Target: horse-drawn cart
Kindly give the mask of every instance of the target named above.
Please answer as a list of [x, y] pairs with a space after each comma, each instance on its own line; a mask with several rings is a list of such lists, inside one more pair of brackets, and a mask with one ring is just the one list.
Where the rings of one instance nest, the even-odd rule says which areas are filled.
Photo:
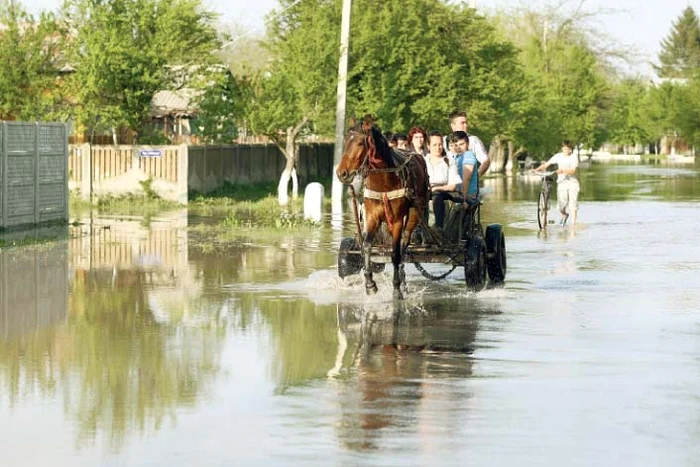
[[[412, 241], [404, 253], [403, 262], [413, 263], [423, 276], [432, 280], [439, 280], [445, 278], [458, 268], [462, 267], [467, 288], [471, 291], [478, 291], [484, 288], [488, 277], [490, 284], [496, 285], [505, 281], [506, 269], [506, 250], [504, 233], [501, 224], [489, 224], [484, 231], [480, 222], [480, 205], [464, 208], [458, 204], [453, 204], [447, 210], [444, 232], [440, 233], [424, 225], [422, 234]], [[345, 237], [341, 242], [338, 254], [338, 273], [341, 278], [362, 272], [364, 263], [363, 250], [357, 237]], [[371, 252], [370, 262], [374, 273], [381, 271], [386, 263], [391, 263], [392, 240], [384, 226], [375, 238]], [[445, 265], [446, 270], [436, 273], [429, 272], [423, 265], [436, 262]], [[357, 222], [363, 221], [358, 217]]]
[[[479, 290], [485, 286], [487, 271], [492, 284], [504, 281], [506, 270], [505, 241], [500, 225], [489, 225], [484, 233], [480, 220], [480, 202], [467, 208], [455, 203], [446, 214], [445, 230], [439, 233], [429, 227], [423, 217], [429, 202], [429, 179], [425, 160], [422, 155], [411, 151], [399, 151], [391, 149], [370, 115], [361, 121], [351, 120], [350, 128], [345, 136], [341, 160], [336, 169], [336, 175], [340, 181], [351, 186], [356, 176], [362, 177], [364, 188], [362, 205], [365, 214], [360, 221], [354, 188], [350, 188], [357, 230], [355, 238], [346, 238], [341, 242], [338, 258], [338, 271], [341, 278], [364, 270], [366, 294], [376, 293], [378, 289], [372, 276], [388, 262], [393, 264], [393, 292], [396, 299], [402, 299], [401, 284], [405, 282], [404, 262], [413, 262], [425, 277], [432, 279], [444, 278], [458, 267], [463, 266], [466, 285], [472, 290]], [[435, 262], [447, 264], [450, 269], [445, 274], [433, 275], [421, 265]], [[421, 231], [421, 241], [410, 241], [417, 226]]]

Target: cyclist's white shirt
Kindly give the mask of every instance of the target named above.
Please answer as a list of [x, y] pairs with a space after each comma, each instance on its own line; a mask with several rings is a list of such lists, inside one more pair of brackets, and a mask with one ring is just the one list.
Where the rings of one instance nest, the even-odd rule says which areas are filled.
[[443, 157], [434, 167], [430, 160], [430, 155], [426, 155], [425, 158], [429, 179], [429, 183], [432, 185], [441, 185], [454, 184], [456, 185], [462, 183], [462, 180], [458, 173], [456, 164], [448, 159], [447, 156]]
[[[579, 163], [577, 154], [572, 153], [568, 156], [561, 152], [551, 157], [547, 162], [548, 165], [554, 164], [558, 165], [559, 169], [568, 170], [577, 170]], [[557, 179], [557, 183], [559, 183], [570, 180], [576, 180], [575, 175], [571, 175], [559, 173]]]

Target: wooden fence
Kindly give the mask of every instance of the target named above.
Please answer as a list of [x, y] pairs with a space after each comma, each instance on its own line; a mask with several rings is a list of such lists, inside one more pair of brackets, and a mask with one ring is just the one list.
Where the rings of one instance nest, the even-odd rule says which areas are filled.
[[[94, 146], [84, 144], [70, 146], [68, 162], [70, 176], [69, 180], [71, 190], [76, 190], [85, 198], [95, 195], [119, 195], [142, 192], [144, 181], [148, 180], [152, 189], [163, 198], [186, 204], [188, 192], [193, 191], [204, 193], [210, 192], [228, 183], [241, 185], [278, 181], [285, 165], [285, 158], [277, 147], [271, 144], [252, 144], [225, 146], [170, 146], [154, 147], [132, 146]], [[297, 172], [301, 184], [331, 178], [333, 164], [333, 143], [311, 143], [300, 145]]]
[[187, 200], [186, 170], [187, 166], [187, 146], [165, 146], [155, 147], [118, 145], [114, 146], [94, 146], [87, 144], [81, 145], [71, 145], [69, 151], [69, 183], [71, 190], [77, 190], [83, 198], [88, 199], [93, 195], [122, 195], [143, 192], [145, 180], [150, 184], [150, 188], [164, 198], [186, 204]]

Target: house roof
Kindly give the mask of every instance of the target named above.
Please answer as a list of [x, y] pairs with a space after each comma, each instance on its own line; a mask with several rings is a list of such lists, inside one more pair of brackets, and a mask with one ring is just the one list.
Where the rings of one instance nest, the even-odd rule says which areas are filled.
[[180, 116], [184, 115], [189, 116], [197, 113], [199, 109], [193, 101], [197, 95], [197, 91], [190, 89], [182, 89], [177, 91], [165, 90], [159, 91], [152, 97], [150, 113], [154, 117], [162, 117], [168, 115], [175, 115]]

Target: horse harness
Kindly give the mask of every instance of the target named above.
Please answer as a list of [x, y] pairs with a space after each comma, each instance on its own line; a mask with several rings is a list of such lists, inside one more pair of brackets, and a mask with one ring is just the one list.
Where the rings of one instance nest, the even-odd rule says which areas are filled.
[[389, 229], [393, 228], [393, 221], [389, 207], [389, 201], [405, 197], [411, 202], [413, 199], [413, 189], [408, 184], [410, 177], [409, 165], [417, 153], [398, 153], [392, 150], [390, 153], [395, 163], [400, 164], [395, 167], [381, 168], [372, 168], [370, 160], [369, 147], [367, 142], [369, 135], [362, 141], [366, 151], [365, 158], [360, 168], [360, 172], [365, 180], [371, 173], [396, 173], [401, 183], [401, 188], [385, 192], [376, 191], [365, 187], [363, 193], [363, 198], [378, 200], [382, 201]]

